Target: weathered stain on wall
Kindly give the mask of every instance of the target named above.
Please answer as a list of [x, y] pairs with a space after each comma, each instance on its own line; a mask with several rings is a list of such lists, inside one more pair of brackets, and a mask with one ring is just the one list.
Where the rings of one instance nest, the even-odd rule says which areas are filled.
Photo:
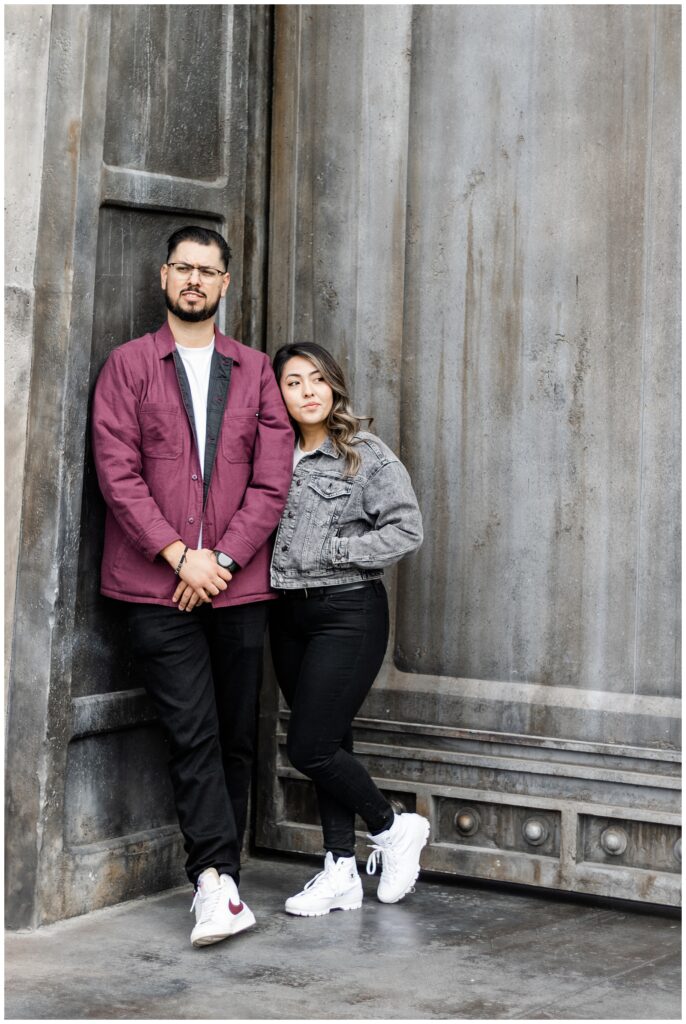
[[[5, 199], [6, 206], [5, 235], [5, 535], [5, 606], [9, 611], [14, 605], [22, 500], [35, 296], [33, 274], [37, 238], [44, 137], [51, 5], [31, 5], [24, 8], [10, 4], [5, 10]], [[12, 644], [12, 616], [8, 613], [5, 617], [5, 677], [7, 686]]]
[[[411, 568], [413, 586], [401, 603], [401, 663], [412, 671], [649, 694], [674, 693], [679, 670], [674, 644], [678, 631], [678, 601], [645, 631], [642, 622], [656, 576], [676, 590], [678, 439], [674, 429], [674, 378], [662, 355], [679, 361], [671, 302], [658, 309], [651, 296], [677, 283], [669, 263], [651, 258], [657, 219], [665, 225], [674, 194], [655, 185], [656, 168], [676, 182], [678, 171], [672, 140], [677, 132], [678, 98], [655, 114], [655, 96], [668, 91], [673, 72], [674, 14], [649, 8], [447, 8], [418, 8], [414, 25], [409, 184], [410, 236], [406, 274], [404, 350], [417, 375], [404, 411], [403, 440], [428, 518], [427, 541]], [[664, 543], [658, 566], [644, 561], [644, 544], [659, 531]], [[651, 400], [645, 382], [658, 373], [662, 395]], [[655, 486], [649, 511], [644, 498], [646, 472]], [[439, 471], [431, 453], [445, 447], [448, 461]], [[436, 479], [449, 499], [436, 500]], [[650, 454], [645, 449], [646, 431], [654, 440]]]

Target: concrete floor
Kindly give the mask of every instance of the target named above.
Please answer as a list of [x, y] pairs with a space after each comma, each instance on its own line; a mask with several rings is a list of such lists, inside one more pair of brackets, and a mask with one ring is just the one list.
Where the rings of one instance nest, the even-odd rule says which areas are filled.
[[244, 869], [240, 893], [255, 912], [259, 926], [233, 939], [198, 951], [189, 947], [191, 891], [178, 889], [31, 932], [7, 934], [5, 1019], [226, 1019], [602, 1019], [680, 1019], [680, 925], [675, 915], [633, 905], [599, 905], [520, 890], [474, 886], [441, 877], [425, 880], [400, 905], [384, 906], [374, 899], [376, 880], [364, 878], [366, 897], [362, 910], [307, 919], [293, 918], [282, 911], [284, 897], [298, 890], [317, 869], [308, 859], [252, 859]]

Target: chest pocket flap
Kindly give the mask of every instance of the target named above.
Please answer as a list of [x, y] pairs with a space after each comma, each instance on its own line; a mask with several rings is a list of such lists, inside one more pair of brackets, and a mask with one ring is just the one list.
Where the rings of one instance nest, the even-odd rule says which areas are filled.
[[326, 499], [333, 499], [346, 497], [350, 495], [352, 488], [352, 481], [339, 478], [320, 476], [311, 476], [308, 481], [309, 487], [313, 489], [317, 494]]

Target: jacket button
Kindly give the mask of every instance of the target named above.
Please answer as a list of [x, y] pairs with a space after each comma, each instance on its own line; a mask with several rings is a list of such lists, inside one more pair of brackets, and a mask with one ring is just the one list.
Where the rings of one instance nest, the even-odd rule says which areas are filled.
[[189, 517], [188, 519], [188, 523], [191, 524], [195, 523], [194, 522], [194, 517]]
[[193, 481], [197, 481], [198, 477], [198, 475], [193, 473], [191, 478]]

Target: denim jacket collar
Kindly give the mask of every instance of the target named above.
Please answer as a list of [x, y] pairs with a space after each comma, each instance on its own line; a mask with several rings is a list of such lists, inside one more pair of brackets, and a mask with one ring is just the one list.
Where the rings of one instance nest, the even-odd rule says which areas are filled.
[[336, 450], [330, 437], [327, 438], [323, 443], [318, 450], [321, 453], [332, 457], [336, 459], [340, 458], [340, 453]]
[[307, 456], [312, 457], [321, 455], [325, 455], [335, 459], [340, 459], [340, 453], [336, 450], [330, 437], [327, 437], [325, 441], [316, 449], [311, 452], [304, 453]]

